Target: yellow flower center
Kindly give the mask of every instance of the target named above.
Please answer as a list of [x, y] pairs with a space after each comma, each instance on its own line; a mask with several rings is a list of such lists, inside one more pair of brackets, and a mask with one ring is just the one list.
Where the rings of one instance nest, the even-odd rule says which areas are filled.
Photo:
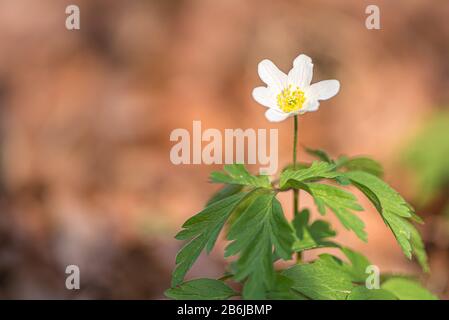
[[302, 91], [297, 87], [293, 88], [292, 85], [287, 85], [289, 86], [280, 92], [277, 96], [277, 103], [280, 109], [285, 112], [288, 113], [300, 110], [302, 107], [305, 100], [305, 96], [303, 91]]

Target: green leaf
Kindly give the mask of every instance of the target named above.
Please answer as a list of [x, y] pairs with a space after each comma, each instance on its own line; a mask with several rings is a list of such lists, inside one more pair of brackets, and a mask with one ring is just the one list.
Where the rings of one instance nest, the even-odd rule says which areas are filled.
[[369, 173], [378, 177], [383, 177], [383, 169], [380, 163], [370, 158], [366, 157], [356, 157], [348, 158], [343, 156], [338, 159], [336, 163], [338, 168], [342, 168], [348, 171], [361, 171]]
[[338, 247], [337, 244], [327, 239], [328, 238], [336, 236], [336, 232], [332, 230], [330, 224], [323, 220], [316, 220], [311, 224], [309, 224], [309, 220], [310, 214], [309, 210], [304, 209], [294, 218], [292, 223], [294, 228], [296, 232], [297, 239], [293, 245], [293, 251], [298, 252], [306, 250], [315, 248], [330, 247]]
[[410, 205], [393, 189], [387, 184], [377, 177], [367, 173], [358, 171], [348, 172], [345, 174], [352, 182], [355, 186], [363, 192], [375, 206], [385, 222], [390, 228], [406, 256], [411, 260], [412, 253], [416, 256], [424, 271], [428, 271], [427, 259], [424, 246], [418, 232], [414, 227], [407, 219], [416, 221], [416, 215]]
[[410, 239], [413, 253], [416, 258], [418, 262], [422, 267], [424, 271], [425, 272], [429, 272], [428, 262], [424, 244], [419, 233], [416, 228], [415, 229], [411, 223], [409, 223]]
[[280, 180], [280, 188], [285, 189], [289, 187], [296, 187], [296, 183], [301, 183], [306, 182], [311, 180], [315, 180], [325, 178], [335, 178], [341, 175], [341, 173], [335, 172], [335, 164], [330, 164], [326, 162], [321, 162], [315, 161], [309, 168], [303, 169], [287, 169], [281, 173]]
[[349, 295], [348, 294], [347, 300], [397, 300], [397, 299], [393, 294], [386, 290], [380, 289], [367, 289], [366, 287], [362, 286], [358, 286], [353, 289]]
[[305, 188], [313, 197], [320, 213], [324, 216], [327, 206], [334, 213], [346, 229], [354, 231], [357, 236], [363, 241], [367, 241], [367, 235], [364, 229], [365, 226], [362, 220], [352, 213], [351, 211], [362, 211], [363, 209], [357, 202], [356, 196], [346, 191], [333, 186], [315, 183], [306, 183], [307, 188]]
[[438, 300], [438, 298], [423, 287], [415, 281], [403, 278], [390, 278], [385, 282], [381, 285], [382, 289], [389, 291], [399, 299], [402, 300]]
[[197, 279], [185, 282], [174, 288], [171, 288], [165, 291], [165, 295], [169, 298], [180, 300], [224, 300], [237, 295], [235, 291], [226, 285], [223, 281], [212, 279], [207, 279]]
[[351, 291], [353, 286], [350, 278], [347, 273], [338, 268], [336, 268], [334, 264], [320, 258], [313, 263], [307, 264], [296, 265], [282, 272], [283, 275], [291, 279], [293, 282], [292, 288], [307, 297], [316, 300], [345, 300], [347, 296]]
[[234, 164], [230, 165], [224, 165], [224, 172], [212, 172], [210, 176], [210, 181], [217, 183], [221, 183], [242, 185], [265, 188], [271, 188], [271, 184], [268, 176], [265, 175], [257, 176], [252, 175], [248, 172], [243, 164]]
[[296, 165], [295, 165], [291, 163], [282, 168], [281, 173], [281, 174], [285, 171], [289, 170], [293, 170], [306, 169], [310, 167], [312, 165], [309, 163], [301, 162], [297, 162]]
[[346, 186], [351, 185], [351, 182], [347, 177], [343, 176], [337, 176], [335, 179], [337, 183], [339, 183], [341, 185]]
[[340, 270], [346, 273], [353, 283], [361, 284], [365, 284], [368, 275], [367, 271], [367, 267], [371, 265], [368, 259], [361, 254], [354, 251], [348, 248], [344, 247], [340, 247], [341, 250], [345, 255], [350, 262], [346, 262], [332, 255], [328, 254], [323, 254], [319, 255], [321, 260], [326, 262], [331, 265], [335, 268]]
[[372, 264], [366, 257], [361, 254], [350, 249], [345, 247], [344, 246], [341, 250], [349, 260], [350, 264], [345, 264], [347, 263], [342, 264], [342, 269], [346, 271], [350, 276], [353, 282], [365, 283], [367, 277], [366, 268]]
[[208, 201], [206, 205], [206, 207], [218, 201], [238, 193], [242, 191], [243, 187], [242, 185], [238, 185], [230, 184], [231, 185], [226, 185], [213, 195]]
[[426, 121], [423, 127], [411, 141], [409, 141], [401, 157], [402, 163], [412, 170], [417, 183], [417, 189], [415, 198], [421, 207], [425, 205], [441, 196], [449, 182], [449, 169], [447, 157], [449, 153], [449, 141], [448, 137], [449, 119], [449, 113], [447, 110], [435, 113], [431, 118]]
[[277, 273], [275, 278], [275, 282], [271, 290], [267, 294], [267, 299], [278, 300], [308, 300], [308, 298], [291, 288], [294, 284], [292, 280], [285, 276], [281, 274]]
[[209, 252], [214, 245], [219, 233], [227, 219], [233, 212], [245, 197], [249, 193], [239, 193], [213, 203], [202, 211], [186, 221], [183, 226], [184, 230], [180, 231], [175, 237], [179, 240], [191, 240], [178, 253], [176, 257], [176, 267], [173, 273], [172, 280], [172, 286], [176, 286], [182, 282], [186, 273], [191, 267], [203, 249], [207, 246]]
[[225, 251], [225, 257], [239, 254], [239, 257], [235, 264], [235, 280], [240, 281], [247, 279], [242, 293], [245, 299], [260, 299], [264, 297], [264, 292], [268, 290], [273, 283], [274, 277], [273, 262], [273, 246], [277, 255], [286, 261], [291, 258], [292, 252], [291, 248], [294, 240], [293, 230], [285, 218], [280, 204], [272, 191], [268, 193], [257, 195], [254, 200], [238, 218], [234, 221], [229, 230], [227, 238], [232, 241], [227, 247]]
[[324, 150], [318, 149], [305, 148], [305, 151], [309, 154], [321, 160], [322, 161], [333, 164], [334, 162], [331, 158]]

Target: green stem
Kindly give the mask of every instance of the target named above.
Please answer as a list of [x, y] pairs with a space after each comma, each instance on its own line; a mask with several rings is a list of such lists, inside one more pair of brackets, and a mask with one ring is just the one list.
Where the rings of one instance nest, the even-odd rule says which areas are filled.
[[[297, 160], [297, 156], [298, 126], [298, 115], [294, 115], [294, 135], [293, 156], [293, 168], [296, 169]], [[293, 200], [294, 216], [298, 215], [299, 211], [299, 190], [295, 189], [293, 191], [294, 198], [293, 196]]]
[[[294, 136], [293, 157], [293, 168], [296, 169], [297, 163], [297, 155], [298, 133], [298, 115], [294, 115]], [[293, 189], [293, 199], [294, 217], [298, 216], [299, 212], [299, 190], [297, 189]], [[296, 257], [296, 263], [298, 264], [302, 263], [302, 254], [301, 252], [297, 252]]]

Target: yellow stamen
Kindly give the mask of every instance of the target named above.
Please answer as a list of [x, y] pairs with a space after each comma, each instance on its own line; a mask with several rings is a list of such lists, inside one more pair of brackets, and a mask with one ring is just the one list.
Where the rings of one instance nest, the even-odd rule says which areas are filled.
[[287, 113], [297, 111], [301, 109], [305, 100], [305, 96], [303, 91], [302, 91], [297, 87], [293, 89], [292, 85], [287, 85], [289, 86], [280, 92], [277, 96], [277, 104], [281, 110]]

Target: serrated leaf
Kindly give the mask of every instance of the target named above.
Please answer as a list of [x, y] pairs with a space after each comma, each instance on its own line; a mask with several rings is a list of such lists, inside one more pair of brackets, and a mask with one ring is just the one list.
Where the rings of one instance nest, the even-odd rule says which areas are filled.
[[397, 299], [393, 294], [386, 290], [382, 289], [369, 289], [363, 286], [358, 286], [353, 289], [349, 295], [348, 294], [347, 300], [397, 300]]
[[280, 204], [273, 192], [257, 195], [254, 200], [238, 218], [234, 221], [229, 230], [227, 238], [232, 241], [227, 247], [225, 251], [225, 256], [240, 255], [234, 266], [235, 270], [235, 278], [238, 282], [247, 279], [242, 293], [244, 298], [258, 299], [263, 298], [263, 293], [272, 285], [274, 277], [274, 273], [272, 261], [273, 257], [273, 246], [277, 255], [286, 260], [290, 259], [292, 254], [291, 248], [294, 240], [293, 230], [285, 218]]
[[316, 300], [345, 300], [347, 296], [351, 291], [353, 286], [350, 278], [347, 273], [336, 267], [332, 264], [325, 261], [320, 258], [313, 263], [307, 264], [296, 265], [282, 272], [283, 275], [289, 278], [293, 281], [292, 288], [307, 297]]
[[265, 175], [257, 176], [252, 175], [248, 172], [243, 164], [234, 164], [230, 165], [224, 165], [224, 172], [215, 171], [217, 172], [211, 172], [210, 179], [212, 182], [219, 183], [233, 184], [250, 186], [255, 187], [267, 188], [271, 188], [271, 184], [268, 176]]
[[206, 204], [206, 207], [218, 201], [240, 192], [243, 190], [243, 186], [239, 185], [229, 184], [230, 185], [226, 185], [214, 194], [212, 196], [208, 201]]
[[292, 223], [294, 228], [296, 232], [297, 239], [293, 245], [293, 251], [298, 252], [306, 250], [315, 248], [330, 247], [338, 247], [337, 244], [327, 239], [328, 238], [336, 236], [336, 232], [332, 230], [330, 224], [323, 220], [315, 220], [311, 225], [309, 222], [310, 212], [306, 209], [304, 209], [294, 218]]
[[403, 278], [390, 278], [381, 285], [381, 288], [390, 292], [400, 300], [438, 300], [438, 298], [430, 292], [415, 281]]
[[365, 226], [362, 220], [352, 213], [352, 211], [362, 211], [363, 209], [357, 202], [356, 196], [346, 191], [333, 186], [316, 183], [306, 183], [307, 188], [304, 189], [312, 195], [320, 213], [324, 215], [326, 211], [326, 207], [330, 209], [337, 217], [345, 228], [353, 231], [362, 241], [367, 241], [367, 235], [364, 229]]
[[343, 271], [346, 272], [342, 267], [344, 263], [341, 259], [337, 257], [327, 253], [324, 253], [319, 255], [319, 260], [323, 263], [324, 263], [333, 268], [335, 268]]
[[417, 229], [415, 228], [409, 222], [410, 238], [411, 244], [414, 256], [415, 256], [418, 262], [422, 267], [424, 272], [429, 272], [430, 270], [428, 266], [427, 254], [426, 253], [424, 244], [419, 233]]
[[342, 168], [348, 171], [361, 171], [369, 173], [378, 177], [382, 177], [383, 173], [383, 169], [380, 163], [370, 158], [366, 157], [353, 157], [349, 158], [345, 157], [340, 157], [336, 163], [338, 168]]
[[311, 180], [315, 180], [319, 179], [326, 178], [332, 179], [337, 177], [342, 174], [335, 171], [335, 165], [325, 162], [321, 162], [315, 161], [309, 168], [303, 169], [287, 169], [281, 173], [280, 180], [280, 188], [284, 189], [289, 187], [296, 182], [297, 183], [303, 183]]
[[331, 158], [324, 150], [318, 149], [305, 148], [305, 151], [309, 154], [321, 160], [322, 161], [329, 163], [333, 163], [333, 161]]
[[350, 264], [342, 263], [342, 269], [346, 271], [350, 276], [353, 282], [364, 283], [367, 277], [367, 272], [366, 274], [367, 267], [371, 265], [371, 263], [366, 257], [361, 254], [350, 249], [342, 246], [341, 250], [349, 260]]
[[169, 298], [180, 300], [224, 300], [237, 295], [235, 291], [226, 285], [223, 281], [212, 279], [207, 279], [197, 279], [185, 282], [176, 287], [169, 289], [165, 291], [165, 295]]
[[363, 192], [375, 206], [385, 222], [392, 231], [404, 253], [410, 260], [412, 253], [416, 256], [424, 271], [428, 271], [427, 259], [423, 244], [418, 232], [415, 228], [407, 219], [416, 220], [416, 215], [409, 204], [393, 189], [387, 184], [377, 177], [365, 172], [357, 171], [347, 172], [346, 175], [352, 182], [355, 186]]
[[293, 287], [294, 281], [285, 276], [277, 272], [275, 279], [274, 285], [273, 285], [271, 290], [267, 294], [267, 299], [274, 300], [308, 300], [308, 298], [291, 288]]
[[216, 202], [207, 207], [199, 213], [186, 221], [183, 226], [183, 230], [176, 235], [177, 240], [191, 240], [178, 253], [176, 257], [176, 262], [177, 266], [173, 272], [172, 281], [172, 286], [176, 286], [182, 282], [186, 273], [191, 267], [201, 252], [205, 247], [212, 248], [217, 238], [219, 233], [228, 217], [229, 217], [248, 193], [239, 193]]
[[346, 186], [351, 184], [351, 182], [347, 177], [343, 176], [337, 176], [335, 179], [335, 181], [341, 185]]
[[[380, 205], [381, 209], [395, 215], [407, 218], [410, 218], [412, 215], [412, 211], [410, 207], [402, 197], [393, 189], [387, 184], [383, 181], [377, 177], [362, 171], [347, 172], [346, 175], [356, 186], [360, 185], [366, 188], [376, 197], [378, 201], [374, 203], [376, 207]], [[360, 191], [365, 192], [365, 188]]]
[[286, 165], [286, 166], [282, 168], [281, 173], [288, 170], [293, 170], [306, 169], [310, 167], [312, 165], [309, 163], [301, 162], [297, 162], [296, 165], [292, 164], [293, 163]]

